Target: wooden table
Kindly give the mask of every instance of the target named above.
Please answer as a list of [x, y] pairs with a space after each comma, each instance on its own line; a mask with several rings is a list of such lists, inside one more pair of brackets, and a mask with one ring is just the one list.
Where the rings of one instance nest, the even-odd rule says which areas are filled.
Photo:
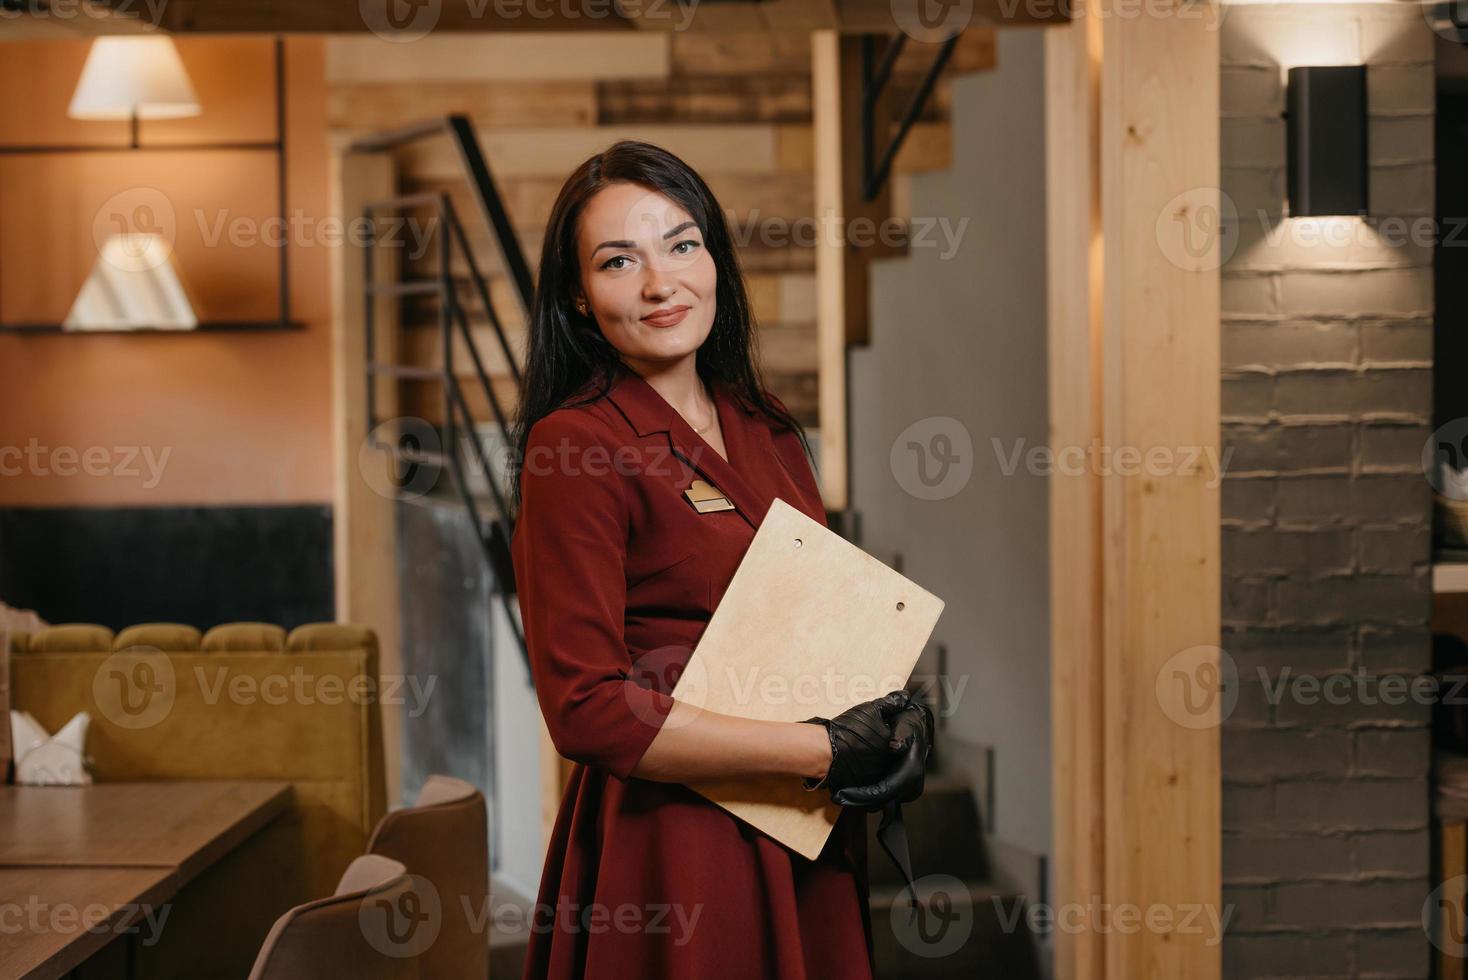
[[59, 978], [85, 961], [131, 927], [147, 937], [166, 923], [164, 906], [177, 890], [177, 874], [170, 868], [94, 868], [58, 867], [0, 868], [0, 894], [4, 902], [0, 933], [0, 977]]
[[[154, 781], [70, 787], [0, 786], [0, 913], [13, 921], [0, 920], [0, 977], [45, 980], [60, 977], [177, 893], [179, 888], [286, 809], [290, 800], [290, 784], [276, 781]], [[106, 927], [87, 929], [86, 924], [105, 914]], [[29, 911], [39, 909], [62, 910], [61, 915]]]

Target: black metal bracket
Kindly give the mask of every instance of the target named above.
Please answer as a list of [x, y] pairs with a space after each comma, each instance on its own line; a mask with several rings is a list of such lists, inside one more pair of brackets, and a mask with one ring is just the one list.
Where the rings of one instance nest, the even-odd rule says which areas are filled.
[[860, 119], [860, 135], [864, 201], [874, 200], [888, 178], [895, 158], [912, 126], [920, 114], [933, 88], [956, 47], [958, 33], [943, 42], [903, 112], [897, 129], [878, 161], [876, 152], [875, 111], [878, 102], [889, 82], [897, 60], [907, 40], [907, 34], [899, 33], [890, 37], [880, 64], [874, 67], [876, 35], [863, 35], [860, 47], [860, 69], [862, 101]]

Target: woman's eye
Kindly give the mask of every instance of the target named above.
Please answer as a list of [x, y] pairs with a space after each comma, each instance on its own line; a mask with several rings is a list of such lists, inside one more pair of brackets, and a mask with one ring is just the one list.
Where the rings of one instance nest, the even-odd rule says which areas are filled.
[[686, 245], [691, 246], [688, 250], [677, 253], [684, 255], [690, 254], [692, 250], [700, 247], [700, 243], [694, 240], [684, 240], [677, 243], [674, 247], [674, 252]]
[[619, 255], [613, 257], [605, 262], [599, 267], [602, 269], [611, 269], [615, 271], [619, 271], [626, 267], [621, 265], [613, 266], [613, 263], [623, 261], [630, 261], [630, 256]]

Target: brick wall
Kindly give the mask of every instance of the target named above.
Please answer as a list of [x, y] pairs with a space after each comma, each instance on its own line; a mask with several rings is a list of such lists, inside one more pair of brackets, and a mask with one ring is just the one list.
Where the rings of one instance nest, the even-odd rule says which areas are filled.
[[[1225, 976], [1425, 976], [1429, 947], [1418, 920], [1429, 889], [1428, 707], [1414, 702], [1387, 704], [1387, 691], [1359, 677], [1412, 676], [1428, 667], [1430, 493], [1418, 463], [1431, 415], [1432, 248], [1425, 226], [1433, 214], [1433, 36], [1415, 5], [1230, 5], [1222, 22], [1222, 189], [1238, 210], [1238, 241], [1222, 273], [1223, 450], [1232, 452], [1223, 491], [1223, 644], [1239, 674], [1239, 696], [1223, 731], [1223, 899], [1236, 907], [1224, 951]], [[1285, 220], [1284, 70], [1292, 65], [1364, 63], [1368, 67], [1371, 222]], [[1280, 678], [1339, 675], [1333, 694], [1313, 697], [1306, 686], [1278, 695]]]

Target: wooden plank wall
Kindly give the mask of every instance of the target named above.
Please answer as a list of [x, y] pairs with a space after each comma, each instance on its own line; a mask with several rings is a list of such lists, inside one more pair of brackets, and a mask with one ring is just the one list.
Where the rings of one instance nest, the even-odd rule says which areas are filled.
[[[624, 32], [600, 34], [529, 34], [432, 37], [397, 45], [372, 37], [332, 38], [328, 51], [329, 119], [337, 135], [375, 133], [452, 112], [468, 113], [474, 121], [533, 270], [549, 210], [564, 179], [582, 160], [621, 137], [655, 141], [685, 159], [705, 177], [736, 229], [770, 387], [809, 425], [818, 422], [815, 264], [813, 244], [791, 243], [790, 223], [815, 218], [810, 34], [802, 32], [737, 34]], [[946, 168], [949, 162], [948, 85], [941, 83], [896, 161], [892, 212], [906, 215], [906, 182], [911, 173]], [[464, 214], [471, 214], [448, 145], [440, 141], [403, 154], [400, 161], [406, 190], [445, 189]], [[964, 35], [948, 72], [981, 70], [994, 64], [993, 32], [974, 28]], [[425, 305], [418, 317], [410, 315], [405, 358], [431, 364], [439, 355], [432, 310]], [[494, 274], [492, 285], [499, 310], [514, 309], [485, 231], [476, 236], [477, 260]], [[896, 83], [905, 93], [935, 51], [932, 45], [910, 44], [899, 65]], [[494, 370], [503, 366], [492, 344], [480, 343]], [[430, 419], [437, 401], [434, 397], [419, 405]], [[523, 328], [516, 324], [516, 343], [523, 343]]]

